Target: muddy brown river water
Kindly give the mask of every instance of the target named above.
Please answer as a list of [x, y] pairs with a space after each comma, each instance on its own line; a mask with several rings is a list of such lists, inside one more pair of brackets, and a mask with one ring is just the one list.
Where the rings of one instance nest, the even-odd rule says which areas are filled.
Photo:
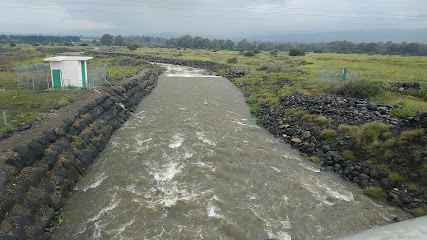
[[390, 223], [394, 215], [404, 219], [408, 216], [388, 206], [382, 206], [366, 197], [357, 186], [344, 181], [335, 174], [318, 172], [318, 166], [301, 157], [299, 153], [258, 126], [249, 113], [249, 109], [241, 92], [224, 78], [205, 75], [202, 71], [184, 67], [167, 65], [167, 72], [161, 76], [157, 87], [141, 104], [136, 112], [120, 130], [116, 131], [106, 149], [86, 173], [65, 206], [65, 212], [68, 218], [55, 233], [54, 239], [302, 239], [328, 239]]

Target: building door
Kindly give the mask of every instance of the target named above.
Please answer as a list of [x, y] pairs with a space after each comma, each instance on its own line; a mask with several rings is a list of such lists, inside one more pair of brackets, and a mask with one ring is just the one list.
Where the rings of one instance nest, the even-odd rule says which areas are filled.
[[85, 61], [81, 61], [82, 78], [82, 82], [83, 86], [86, 86], [86, 74]]
[[61, 84], [61, 74], [60, 70], [52, 70], [53, 83], [53, 87], [62, 87]]

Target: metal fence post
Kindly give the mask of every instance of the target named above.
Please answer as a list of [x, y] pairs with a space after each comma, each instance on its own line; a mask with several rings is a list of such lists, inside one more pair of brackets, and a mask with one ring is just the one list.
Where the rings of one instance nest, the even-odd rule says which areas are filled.
[[3, 118], [5, 127], [7, 127], [7, 122], [6, 113], [7, 112], [3, 111]]

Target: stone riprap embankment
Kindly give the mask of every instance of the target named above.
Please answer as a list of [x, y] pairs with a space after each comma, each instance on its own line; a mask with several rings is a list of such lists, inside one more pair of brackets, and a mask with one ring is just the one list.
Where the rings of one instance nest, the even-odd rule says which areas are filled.
[[[402, 179], [396, 180], [387, 173], [374, 166], [366, 164], [364, 160], [372, 159], [378, 153], [374, 150], [357, 147], [356, 141], [350, 135], [340, 131], [340, 125], [358, 126], [372, 122], [379, 122], [391, 125], [390, 131], [396, 134], [409, 129], [427, 128], [427, 113], [419, 113], [414, 117], [403, 119], [390, 116], [389, 112], [395, 108], [399, 108], [402, 106], [394, 106], [387, 104], [378, 104], [353, 98], [349, 98], [330, 94], [325, 96], [305, 96], [297, 95], [287, 96], [280, 99], [279, 105], [274, 111], [266, 106], [259, 111], [258, 118], [262, 121], [262, 125], [273, 134], [284, 140], [308, 156], [315, 156], [320, 161], [323, 171], [332, 171], [338, 173], [344, 180], [353, 181], [364, 188], [371, 186], [381, 187], [386, 194], [386, 199], [393, 205], [397, 206], [410, 213], [417, 208], [426, 208], [427, 196], [424, 192], [406, 187]], [[415, 181], [420, 178], [419, 170], [421, 163], [427, 159], [426, 137], [422, 137], [413, 147], [421, 154], [420, 159], [414, 160], [402, 150], [390, 157], [387, 164], [395, 169], [400, 169], [400, 173]], [[285, 115], [286, 109], [296, 109], [312, 116], [322, 116], [324, 120], [319, 123], [309, 117], [295, 116], [291, 114]], [[354, 159], [345, 158], [343, 151], [353, 150], [355, 156]], [[327, 128], [334, 132], [332, 137], [323, 137], [322, 132]]]
[[63, 123], [55, 128], [46, 132], [26, 146], [21, 146], [14, 149], [15, 154], [5, 161], [9, 167], [5, 172], [0, 172], [0, 185], [1, 189], [0, 202], [0, 239], [50, 239], [56, 221], [62, 213], [65, 200], [73, 189], [75, 184], [97, 157], [105, 148], [113, 132], [122, 126], [144, 97], [150, 93], [157, 85], [158, 73], [150, 69], [142, 79], [135, 79], [116, 87], [111, 91], [83, 107], [72, 117], [64, 119]]

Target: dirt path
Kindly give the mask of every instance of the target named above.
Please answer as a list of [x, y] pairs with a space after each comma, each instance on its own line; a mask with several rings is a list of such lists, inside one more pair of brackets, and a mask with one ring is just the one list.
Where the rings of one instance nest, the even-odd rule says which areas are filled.
[[[14, 135], [4, 140], [0, 141], [0, 172], [7, 167], [5, 162], [13, 153], [12, 149], [16, 147], [29, 144], [31, 141], [36, 139], [46, 131], [54, 128], [61, 124], [65, 118], [73, 116], [77, 113], [80, 108], [96, 99], [97, 98], [108, 93], [109, 87], [102, 87], [92, 93], [84, 91], [76, 91], [73, 97], [74, 101], [66, 106], [58, 110], [54, 110], [53, 112], [49, 113], [40, 120], [36, 122], [32, 128], [22, 132], [14, 134]], [[120, 84], [125, 83], [134, 79], [143, 77], [148, 70], [148, 68], [139, 72], [135, 75], [129, 78], [120, 81]]]

